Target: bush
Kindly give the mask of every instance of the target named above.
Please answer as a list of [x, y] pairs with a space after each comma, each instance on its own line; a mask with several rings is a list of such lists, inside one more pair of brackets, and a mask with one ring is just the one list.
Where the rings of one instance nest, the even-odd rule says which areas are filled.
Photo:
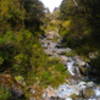
[[0, 86], [0, 100], [10, 100], [12, 96], [11, 91], [10, 93], [9, 89], [5, 88]]

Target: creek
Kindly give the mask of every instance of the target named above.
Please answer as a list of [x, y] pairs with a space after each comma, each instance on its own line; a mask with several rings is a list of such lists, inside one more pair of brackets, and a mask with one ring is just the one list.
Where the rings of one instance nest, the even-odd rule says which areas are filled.
[[[50, 86], [48, 86], [48, 87], [45, 91], [43, 95], [44, 100], [100, 100], [100, 86], [95, 83], [91, 80], [89, 80], [87, 75], [82, 75], [82, 73], [81, 69], [90, 68], [91, 68], [88, 63], [82, 60], [80, 56], [77, 55], [73, 56], [68, 56], [63, 54], [72, 52], [72, 49], [68, 47], [65, 48], [61, 47], [58, 46], [61, 39], [61, 38], [58, 33], [54, 32], [51, 32], [47, 34], [45, 35], [47, 36], [40, 38], [40, 41], [45, 53], [49, 56], [52, 57], [58, 57], [64, 65], [66, 69], [67, 70], [68, 70], [71, 76], [72, 76], [70, 80], [69, 81], [68, 79], [69, 83], [65, 83], [61, 84], [58, 88], [55, 89]], [[57, 38], [55, 42], [53, 39], [55, 38]]]

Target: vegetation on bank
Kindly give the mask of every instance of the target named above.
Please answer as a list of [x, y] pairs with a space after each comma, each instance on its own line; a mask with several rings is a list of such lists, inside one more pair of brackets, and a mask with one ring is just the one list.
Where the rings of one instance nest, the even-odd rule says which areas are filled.
[[[88, 60], [90, 65], [91, 65], [93, 69], [91, 69], [92, 73], [91, 72], [92, 77], [98, 76], [96, 77], [100, 76], [99, 72], [100, 70], [99, 64], [100, 60], [100, 27], [100, 5], [100, 1], [98, 0], [63, 0], [61, 5], [60, 8], [60, 15], [59, 19], [61, 20], [63, 24], [60, 25], [60, 34], [62, 35], [63, 32], [63, 38], [62, 42], [64, 47], [68, 46], [72, 48], [77, 54]], [[92, 71], [95, 70], [94, 72]]]
[[[55, 9], [52, 15], [48, 14], [47, 14], [48, 16], [47, 17], [49, 21], [47, 21], [48, 23], [45, 28], [47, 30], [53, 30], [59, 33], [63, 38], [61, 42], [61, 46], [65, 47], [69, 47], [73, 49], [73, 51], [66, 55], [70, 56], [74, 55], [78, 55], [80, 56], [87, 62], [92, 66], [93, 70], [91, 68], [90, 74], [91, 72], [92, 77], [95, 76], [97, 77], [100, 76], [99, 72], [100, 66], [99, 68], [100, 56], [99, 58], [100, 54], [100, 19], [100, 1], [98, 0], [92, 1], [94, 0], [63, 0], [60, 6], [60, 8]], [[93, 71], [94, 70], [96, 71]]]
[[55, 87], [64, 82], [66, 78], [69, 78], [69, 74], [66, 71], [63, 64], [60, 63], [59, 59], [55, 58], [49, 58], [44, 52], [39, 41], [39, 38], [41, 34], [45, 34], [42, 32], [47, 32], [52, 30], [58, 32], [63, 37], [62, 41], [62, 45], [65, 47], [70, 47], [74, 50], [73, 51], [67, 54], [64, 55], [69, 56], [73, 56], [77, 54], [82, 57], [87, 61], [89, 61], [90, 65], [93, 66], [93, 69], [89, 71], [92, 76], [92, 77], [96, 77], [100, 76], [100, 72], [99, 74], [100, 68], [100, 45], [99, 47], [100, 39], [100, 5], [100, 1], [98, 0], [76, 0], [77, 6], [74, 1], [73, 3], [74, 0], [63, 0], [61, 5], [60, 8], [56, 9], [55, 10], [51, 15], [50, 12], [46, 12], [46, 10], [43, 5], [39, 0], [0, 0], [0, 100], [12, 100], [13, 98], [12, 90], [13, 86], [20, 88], [24, 91], [24, 95], [23, 99], [29, 100], [30, 95], [29, 88], [37, 89], [39, 97], [42, 92], [42, 89], [50, 85], [54, 86]]
[[42, 33], [43, 35], [43, 29], [42, 31], [41, 27], [44, 23], [45, 9], [42, 3], [38, 0], [0, 0], [0, 96], [0, 100], [11, 100], [14, 98], [16, 99], [12, 93], [12, 89], [16, 87], [20, 88], [25, 92], [24, 96], [29, 100], [30, 92], [29, 94], [28, 87], [35, 85], [34, 89], [35, 88], [39, 86], [40, 87], [46, 87], [49, 85], [51, 85], [55, 87], [64, 82], [66, 75], [66, 73], [63, 65], [56, 59], [50, 59], [44, 52], [39, 41], [39, 37]]

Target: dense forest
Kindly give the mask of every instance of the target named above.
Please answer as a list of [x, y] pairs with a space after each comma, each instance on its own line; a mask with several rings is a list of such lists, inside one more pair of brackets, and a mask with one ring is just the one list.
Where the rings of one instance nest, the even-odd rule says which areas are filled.
[[[97, 79], [94, 81], [100, 83], [100, 1], [98, 0], [63, 0], [59, 8], [56, 8], [51, 14], [50, 11], [46, 8], [45, 8], [42, 2], [38, 0], [0, 0], [0, 100], [42, 100], [41, 97], [43, 93], [43, 90], [49, 86], [51, 86], [55, 88], [66, 81], [66, 77], [68, 79], [73, 78], [66, 69], [60, 59], [56, 57], [51, 57], [49, 56], [45, 53], [40, 40], [46, 37], [47, 33], [51, 32], [53, 31], [57, 36], [56, 32], [57, 33], [59, 34], [61, 38], [59, 44], [60, 48], [64, 48], [68, 47], [72, 49], [72, 52], [66, 54], [64, 53], [67, 56], [72, 56], [70, 57], [77, 55], [79, 56], [86, 62], [91, 66], [94, 66], [90, 69], [86, 69], [84, 73], [88, 73], [88, 77]], [[66, 100], [64, 99], [55, 99], [51, 98], [53, 99], [42, 99], [45, 100]], [[29, 92], [33, 89], [34, 89], [38, 92], [32, 94], [32, 92]], [[58, 41], [55, 37], [52, 41], [56, 42]], [[80, 99], [83, 100], [89, 100], [87, 99]], [[78, 99], [72, 99], [75, 100], [80, 100]], [[85, 69], [81, 69], [82, 71]], [[94, 100], [98, 100], [100, 99], [96, 99]]]
[[[97, 76], [100, 76], [99, 72], [100, 66], [99, 68], [100, 62], [100, 30], [100, 9], [100, 1], [98, 0], [63, 0], [63, 1], [60, 8], [61, 12], [61, 14], [60, 19], [63, 20], [63, 23], [67, 21], [68, 24], [65, 24], [69, 26], [68, 27], [66, 26], [61, 28], [61, 33], [65, 34], [64, 35], [64, 40], [62, 41], [66, 41], [64, 43], [65, 46], [68, 45], [72, 48], [80, 55], [86, 57], [84, 58], [89, 58], [90, 61], [89, 61], [92, 66], [94, 66], [95, 67], [91, 70], [97, 70], [97, 72], [94, 74], [97, 74]], [[96, 57], [92, 57], [96, 59], [90, 59], [89, 55], [93, 55]], [[97, 73], [98, 72], [98, 75]]]

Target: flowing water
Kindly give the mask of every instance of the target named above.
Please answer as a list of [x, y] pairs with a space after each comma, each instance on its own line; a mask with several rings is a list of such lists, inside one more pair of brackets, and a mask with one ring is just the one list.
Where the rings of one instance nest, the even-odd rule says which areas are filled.
[[60, 36], [58, 39], [58, 41], [52, 41], [53, 37], [52, 35], [51, 37], [52, 33], [50, 36], [50, 34], [45, 37], [41, 39], [40, 39], [42, 47], [43, 47], [46, 54], [51, 57], [56, 57], [60, 58], [62, 63], [64, 64], [66, 68], [69, 72], [71, 76], [74, 76], [72, 77], [74, 78], [70, 79], [70, 83], [65, 83], [61, 85], [57, 88], [55, 89], [51, 87], [48, 87], [45, 91], [43, 95], [44, 100], [100, 100], [100, 86], [95, 84], [95, 83], [91, 81], [87, 81], [85, 80], [89, 77], [86, 77], [84, 78], [81, 73], [80, 68], [85, 66], [86, 68], [90, 67], [87, 63], [82, 60], [81, 57], [77, 56], [68, 56], [64, 55], [65, 52], [69, 53], [73, 50], [72, 49], [67, 47], [68, 48], [58, 48], [57, 46], [60, 40]]

